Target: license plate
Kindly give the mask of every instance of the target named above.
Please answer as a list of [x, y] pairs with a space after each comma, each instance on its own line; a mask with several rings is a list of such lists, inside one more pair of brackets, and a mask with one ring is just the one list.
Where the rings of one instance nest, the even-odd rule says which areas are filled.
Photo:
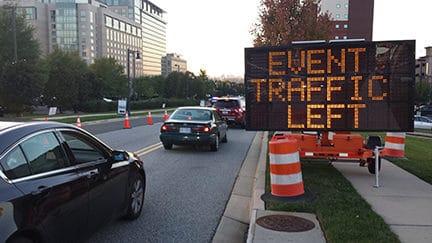
[[185, 127], [180, 127], [180, 128], [179, 132], [182, 133], [191, 133], [191, 128]]
[[228, 111], [222, 111], [222, 114], [228, 114]]

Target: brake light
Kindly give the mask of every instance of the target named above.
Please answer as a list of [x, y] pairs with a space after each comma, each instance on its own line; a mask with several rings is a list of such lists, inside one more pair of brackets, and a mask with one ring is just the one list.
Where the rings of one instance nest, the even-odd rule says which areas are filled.
[[206, 125], [203, 129], [203, 132], [210, 132], [210, 128], [207, 126]]
[[178, 130], [178, 128], [172, 125], [165, 125], [165, 124], [161, 126], [161, 131], [174, 131]]

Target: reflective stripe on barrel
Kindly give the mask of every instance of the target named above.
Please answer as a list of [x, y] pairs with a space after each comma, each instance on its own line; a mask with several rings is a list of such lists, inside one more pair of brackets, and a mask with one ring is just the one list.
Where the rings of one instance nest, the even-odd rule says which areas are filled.
[[404, 158], [405, 140], [406, 134], [404, 133], [400, 133], [388, 132], [390, 133], [386, 133], [386, 137], [385, 141], [384, 150], [380, 153], [385, 156]]

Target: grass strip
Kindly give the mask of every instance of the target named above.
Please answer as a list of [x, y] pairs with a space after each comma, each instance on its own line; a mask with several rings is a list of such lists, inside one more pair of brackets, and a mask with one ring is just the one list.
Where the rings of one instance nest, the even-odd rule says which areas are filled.
[[[305, 189], [315, 194], [316, 198], [313, 202], [288, 203], [274, 202], [266, 202], [266, 209], [279, 211], [302, 212], [310, 212], [316, 214], [320, 222], [326, 238], [328, 242], [400, 242], [398, 238], [390, 229], [383, 219], [372, 210], [370, 206], [356, 191], [345, 177], [327, 161], [322, 161], [302, 160], [301, 165]], [[267, 191], [270, 191], [269, 173], [267, 173]]]
[[387, 158], [390, 161], [405, 170], [415, 175], [428, 183], [432, 184], [432, 149], [431, 142], [432, 144], [432, 139], [417, 137], [407, 136], [405, 142], [405, 159]]

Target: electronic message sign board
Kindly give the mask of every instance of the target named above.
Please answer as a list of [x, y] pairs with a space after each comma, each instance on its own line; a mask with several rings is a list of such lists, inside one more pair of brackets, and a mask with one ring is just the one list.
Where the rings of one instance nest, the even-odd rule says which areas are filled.
[[415, 80], [415, 40], [406, 41], [390, 41], [374, 42], [358, 41], [354, 42], [308, 43], [293, 44], [288, 46], [274, 47], [245, 48], [246, 121], [246, 130], [353, 131], [413, 131], [414, 88]]

